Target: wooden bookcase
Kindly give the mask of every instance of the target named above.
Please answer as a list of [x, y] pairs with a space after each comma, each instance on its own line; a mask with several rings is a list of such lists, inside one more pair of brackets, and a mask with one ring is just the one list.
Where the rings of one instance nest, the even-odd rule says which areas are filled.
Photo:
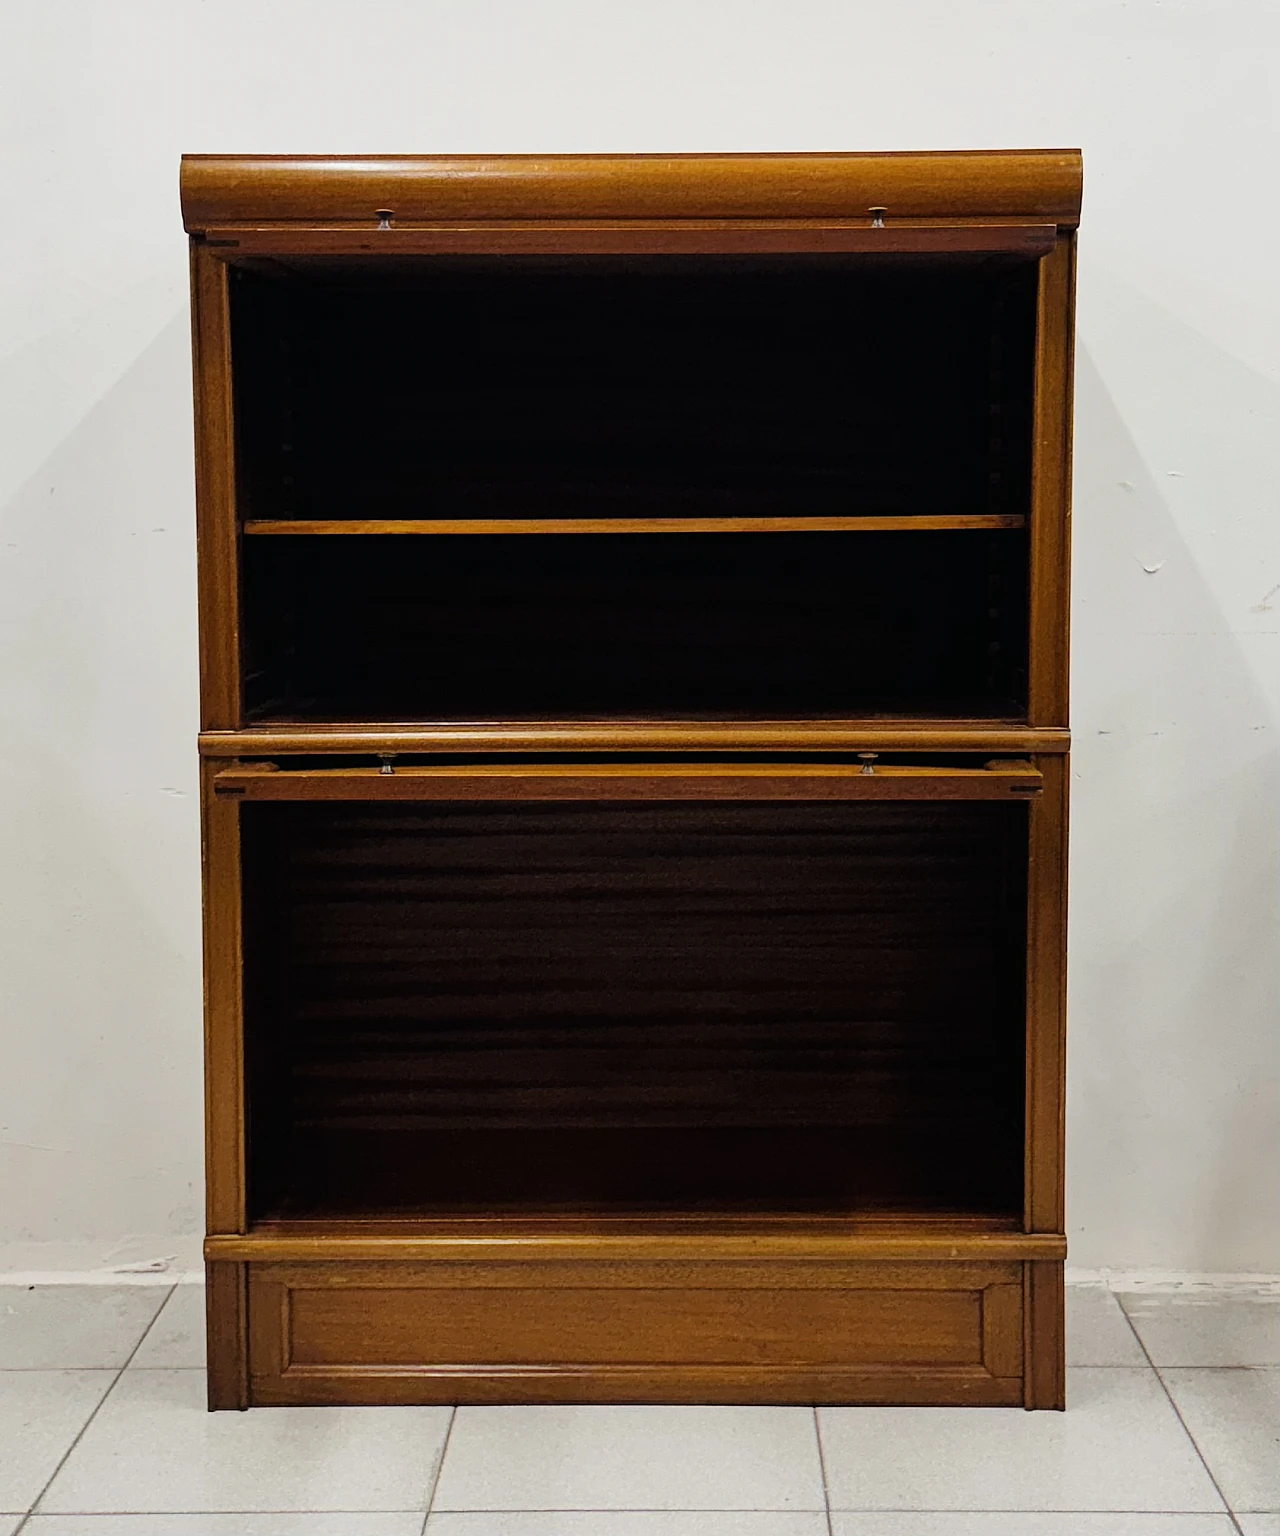
[[1063, 1404], [1063, 1082], [1070, 406], [1078, 152], [841, 155], [431, 158], [187, 157], [181, 195], [192, 256], [199, 533], [206, 965], [209, 1378], [211, 1404], [633, 1401]]

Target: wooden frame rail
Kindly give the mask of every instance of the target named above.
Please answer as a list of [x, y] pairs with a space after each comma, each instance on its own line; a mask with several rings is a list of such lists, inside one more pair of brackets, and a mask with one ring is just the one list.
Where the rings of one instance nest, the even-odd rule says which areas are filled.
[[181, 168], [181, 192], [185, 228], [194, 235], [240, 227], [282, 230], [294, 242], [307, 228], [348, 224], [392, 235], [397, 224], [435, 221], [466, 225], [497, 221], [764, 221], [772, 223], [856, 218], [886, 235], [899, 220], [970, 222], [1020, 221], [1041, 227], [1074, 226], [1079, 220], [1082, 172], [1078, 149], [820, 154], [405, 156], [185, 156]]
[[203, 758], [215, 759], [313, 755], [560, 753], [746, 752], [765, 753], [949, 752], [1024, 755], [1069, 752], [1071, 735], [1064, 729], [1027, 727], [1003, 721], [765, 720], [725, 721], [695, 720], [578, 720], [390, 722], [380, 725], [338, 721], [315, 723], [263, 718], [236, 730], [205, 730], [198, 741]]
[[220, 770], [213, 778], [214, 795], [256, 800], [551, 800], [736, 800], [985, 800], [1033, 797], [1042, 789], [1042, 775], [1030, 763], [994, 761], [984, 768], [812, 764], [490, 765], [459, 767], [413, 766], [396, 769], [390, 759], [384, 766], [289, 770], [262, 763]]

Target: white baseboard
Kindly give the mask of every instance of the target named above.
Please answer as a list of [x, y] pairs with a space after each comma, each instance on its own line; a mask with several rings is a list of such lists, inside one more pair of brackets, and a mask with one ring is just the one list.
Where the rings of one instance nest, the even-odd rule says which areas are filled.
[[1105, 1288], [1113, 1292], [1172, 1293], [1189, 1295], [1238, 1293], [1280, 1295], [1280, 1275], [1269, 1273], [1237, 1273], [1188, 1271], [1165, 1269], [1086, 1269], [1066, 1267], [1066, 1280], [1069, 1285]]
[[183, 1235], [130, 1234], [118, 1239], [78, 1240], [56, 1242], [0, 1241], [0, 1285], [93, 1284], [153, 1284], [168, 1285], [203, 1279], [202, 1239], [199, 1234]]

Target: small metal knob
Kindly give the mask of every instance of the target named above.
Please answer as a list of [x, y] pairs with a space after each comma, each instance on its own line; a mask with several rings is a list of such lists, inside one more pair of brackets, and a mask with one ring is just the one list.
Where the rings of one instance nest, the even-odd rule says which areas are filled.
[[880, 754], [873, 752], [863, 752], [857, 754], [858, 759], [862, 765], [860, 773], [864, 775], [870, 775], [874, 773], [874, 764]]
[[887, 212], [887, 208], [880, 206], [872, 206], [867, 210], [872, 216], [871, 228], [880, 229], [885, 228], [884, 216]]
[[394, 773], [393, 763], [395, 754], [379, 754], [378, 757], [380, 765], [379, 773], [383, 775], [390, 775]]
[[394, 215], [394, 211], [389, 209], [373, 210], [378, 221], [377, 228], [380, 230], [391, 230], [391, 221]]

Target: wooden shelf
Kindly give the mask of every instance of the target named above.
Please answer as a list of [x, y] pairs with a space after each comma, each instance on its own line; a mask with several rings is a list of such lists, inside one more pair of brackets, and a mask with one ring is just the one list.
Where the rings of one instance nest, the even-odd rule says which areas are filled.
[[827, 517], [734, 517], [419, 519], [249, 519], [243, 523], [243, 533], [254, 536], [309, 535], [628, 534], [969, 531], [1023, 529], [1027, 523], [1024, 515], [939, 515]]
[[975, 752], [1019, 755], [1067, 753], [1071, 738], [1067, 729], [1034, 727], [1012, 720], [934, 719], [811, 720], [741, 720], [671, 719], [387, 722], [381, 723], [263, 718], [239, 730], [203, 732], [199, 739], [200, 755], [212, 759], [287, 755], [571, 752], [575, 753], [732, 751], [737, 752]]
[[903, 1214], [880, 1217], [799, 1218], [755, 1216], [750, 1219], [669, 1216], [658, 1220], [595, 1219], [403, 1221], [281, 1220], [258, 1222], [247, 1235], [213, 1235], [205, 1239], [205, 1255], [212, 1260], [291, 1262], [331, 1259], [424, 1261], [434, 1258], [465, 1262], [514, 1252], [544, 1261], [592, 1258], [615, 1262], [642, 1259], [665, 1261], [778, 1258], [909, 1260], [948, 1258], [975, 1261], [1062, 1260], [1067, 1243], [1061, 1234], [1024, 1234], [1012, 1220], [996, 1216]]

